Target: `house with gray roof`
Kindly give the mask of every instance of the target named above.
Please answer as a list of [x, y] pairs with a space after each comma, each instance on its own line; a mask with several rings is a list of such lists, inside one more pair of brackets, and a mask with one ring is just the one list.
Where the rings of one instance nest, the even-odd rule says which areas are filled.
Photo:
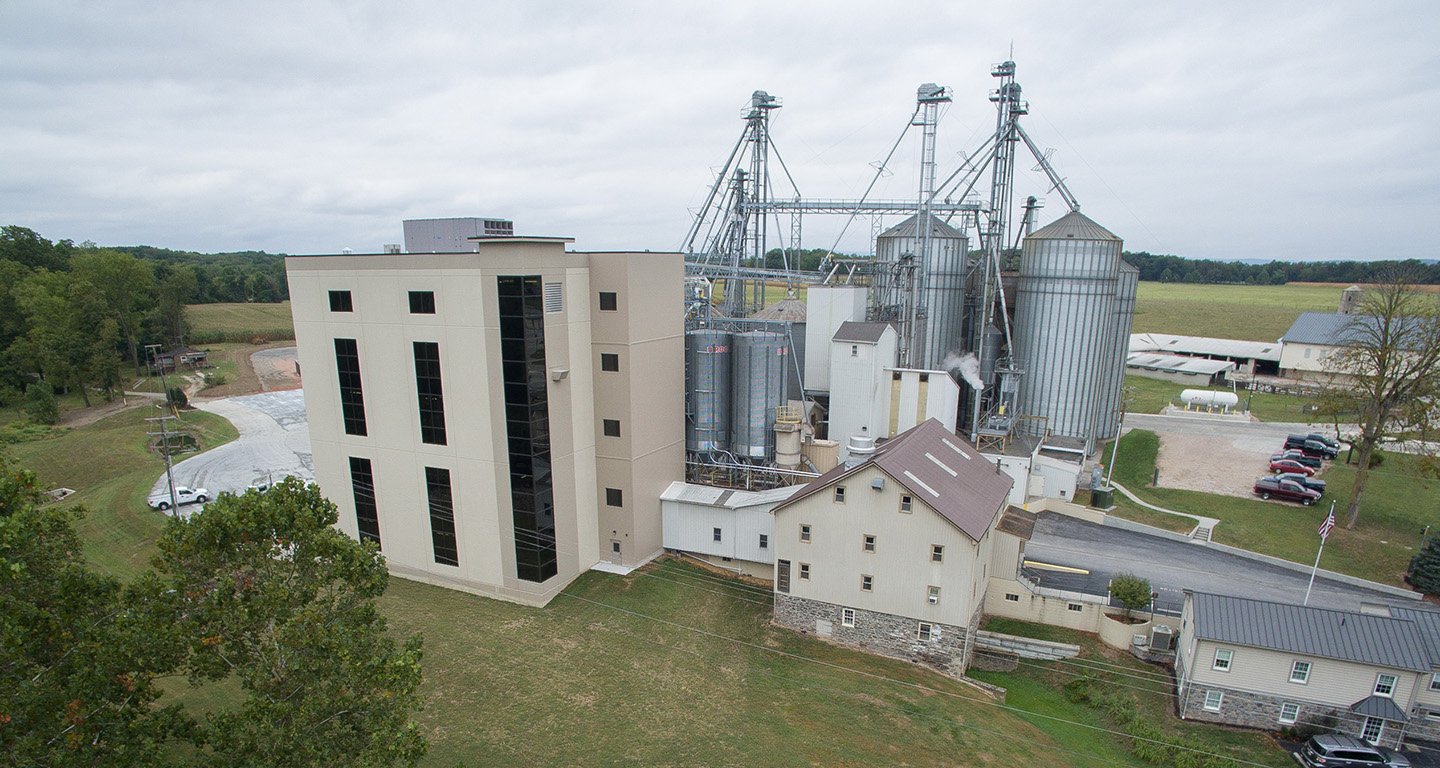
[[1007, 509], [1012, 479], [971, 445], [933, 418], [877, 446], [851, 452], [850, 458], [774, 507], [772, 547], [775, 559], [775, 623], [835, 642], [925, 664], [949, 674], [962, 674], [968, 665], [991, 574], [1000, 566], [1013, 569], [1030, 528], [1021, 518], [1006, 522], [1007, 515], [1023, 518], [1026, 513]]
[[1361, 612], [1342, 611], [1201, 593], [1186, 593], [1175, 663], [1179, 712], [1183, 718], [1267, 729], [1316, 727], [1357, 736], [1370, 742], [1395, 747], [1409, 735], [1430, 740], [1440, 738], [1440, 613], [1421, 609], [1378, 607]]
[[1363, 317], [1350, 314], [1314, 312], [1305, 312], [1300, 315], [1281, 338], [1280, 376], [1301, 380], [1322, 381], [1332, 377], [1336, 373], [1330, 358], [1355, 339], [1359, 323], [1366, 321]]

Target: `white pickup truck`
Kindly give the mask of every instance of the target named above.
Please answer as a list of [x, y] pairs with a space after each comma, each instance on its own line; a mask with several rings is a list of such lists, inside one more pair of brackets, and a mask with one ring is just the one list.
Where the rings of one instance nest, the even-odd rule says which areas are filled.
[[[203, 488], [193, 488], [182, 486], [175, 486], [175, 500], [180, 505], [192, 503], [204, 503], [211, 498], [210, 492]], [[171, 505], [171, 497], [167, 490], [148, 497], [147, 503], [151, 508], [163, 511], [169, 509]]]

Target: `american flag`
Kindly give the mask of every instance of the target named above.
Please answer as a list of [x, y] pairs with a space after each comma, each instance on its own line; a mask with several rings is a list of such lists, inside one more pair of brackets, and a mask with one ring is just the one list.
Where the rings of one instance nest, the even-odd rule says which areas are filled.
[[1318, 532], [1323, 540], [1327, 539], [1328, 535], [1335, 526], [1336, 521], [1333, 508], [1319, 527]]

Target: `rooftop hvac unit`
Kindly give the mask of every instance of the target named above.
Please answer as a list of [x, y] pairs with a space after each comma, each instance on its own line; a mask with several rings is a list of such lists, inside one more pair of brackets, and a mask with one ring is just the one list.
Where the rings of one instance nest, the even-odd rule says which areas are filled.
[[1154, 627], [1151, 632], [1150, 637], [1150, 645], [1152, 649], [1159, 651], [1169, 651], [1174, 649], [1174, 637], [1172, 629], [1167, 625], [1162, 624]]

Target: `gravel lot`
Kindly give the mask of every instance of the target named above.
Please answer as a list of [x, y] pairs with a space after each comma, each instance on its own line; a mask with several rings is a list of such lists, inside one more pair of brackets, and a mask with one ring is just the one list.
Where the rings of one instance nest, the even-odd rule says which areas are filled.
[[[1201, 416], [1153, 416], [1127, 415], [1126, 427], [1155, 431], [1161, 440], [1157, 461], [1161, 487], [1191, 490], [1254, 499], [1251, 488], [1255, 479], [1268, 473], [1268, 457], [1280, 450], [1287, 434], [1313, 431], [1310, 425], [1250, 422], [1206, 418]], [[1290, 504], [1276, 499], [1275, 504]]]

